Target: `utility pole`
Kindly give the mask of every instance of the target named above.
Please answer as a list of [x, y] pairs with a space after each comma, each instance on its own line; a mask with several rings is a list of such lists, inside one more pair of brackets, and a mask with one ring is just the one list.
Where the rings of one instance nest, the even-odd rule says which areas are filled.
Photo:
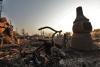
[[[1, 19], [2, 8], [2, 4], [3, 0], [0, 0], [0, 17]], [[1, 43], [0, 44], [0, 48], [4, 47], [3, 46], [3, 37], [0, 37]]]
[[2, 4], [3, 0], [0, 0], [0, 17], [1, 19], [2, 8]]

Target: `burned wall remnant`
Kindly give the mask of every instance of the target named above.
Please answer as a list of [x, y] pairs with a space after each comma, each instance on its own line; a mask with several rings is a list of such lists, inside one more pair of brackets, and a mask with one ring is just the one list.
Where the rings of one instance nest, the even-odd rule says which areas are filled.
[[81, 50], [89, 50], [97, 48], [97, 46], [93, 44], [92, 37], [91, 39], [91, 34], [90, 34], [92, 31], [92, 26], [90, 22], [89, 23], [89, 19], [84, 16], [81, 5], [80, 7], [77, 7], [76, 10], [76, 18], [74, 22], [73, 23], [73, 29], [72, 27], [73, 33], [71, 43], [71, 48], [73, 48]]
[[[13, 26], [8, 22], [6, 17], [2, 17], [0, 18], [0, 37], [1, 37], [1, 39], [3, 39], [3, 42], [4, 44], [10, 44], [12, 42], [12, 36], [13, 36]], [[1, 44], [1, 42], [0, 43]], [[1, 40], [0, 41], [1, 41]]]

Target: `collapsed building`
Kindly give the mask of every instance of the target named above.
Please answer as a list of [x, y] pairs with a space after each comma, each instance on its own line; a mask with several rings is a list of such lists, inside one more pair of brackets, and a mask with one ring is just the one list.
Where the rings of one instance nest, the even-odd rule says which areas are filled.
[[6, 17], [1, 17], [0, 20], [0, 43], [4, 42], [2, 43], [4, 44], [8, 44], [12, 43], [13, 37], [13, 26], [7, 21]]

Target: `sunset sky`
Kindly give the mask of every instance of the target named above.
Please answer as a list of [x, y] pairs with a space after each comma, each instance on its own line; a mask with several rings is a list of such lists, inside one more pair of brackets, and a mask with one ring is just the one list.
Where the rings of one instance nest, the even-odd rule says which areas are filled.
[[96, 28], [100, 28], [100, 0], [4, 0], [3, 3], [3, 7], [2, 16], [5, 16], [9, 18], [9, 20], [11, 20], [13, 25], [14, 25], [15, 29], [16, 27], [19, 33], [20, 31], [20, 30], [24, 28], [26, 32], [30, 32], [28, 33], [33, 34], [40, 32], [37, 29], [41, 27], [48, 26], [53, 27], [55, 29], [59, 30], [63, 30], [63, 32], [70, 32], [68, 31], [72, 32], [72, 26], [74, 19], [75, 21], [76, 15], [76, 7], [81, 6], [83, 7], [84, 15], [91, 20], [89, 21], [91, 22], [94, 29]]

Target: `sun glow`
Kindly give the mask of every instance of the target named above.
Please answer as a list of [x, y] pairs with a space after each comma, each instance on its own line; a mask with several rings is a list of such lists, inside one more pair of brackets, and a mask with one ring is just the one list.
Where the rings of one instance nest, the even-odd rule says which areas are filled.
[[[63, 30], [61, 31], [65, 33], [66, 32], [72, 32], [72, 28], [73, 22], [75, 18], [75, 16], [74, 12], [72, 12], [69, 14], [65, 13], [61, 15], [60, 16], [59, 18], [55, 18], [54, 22], [53, 20], [54, 24], [53, 22], [53, 27], [58, 30]], [[74, 16], [73, 17], [73, 15], [74, 15]]]

